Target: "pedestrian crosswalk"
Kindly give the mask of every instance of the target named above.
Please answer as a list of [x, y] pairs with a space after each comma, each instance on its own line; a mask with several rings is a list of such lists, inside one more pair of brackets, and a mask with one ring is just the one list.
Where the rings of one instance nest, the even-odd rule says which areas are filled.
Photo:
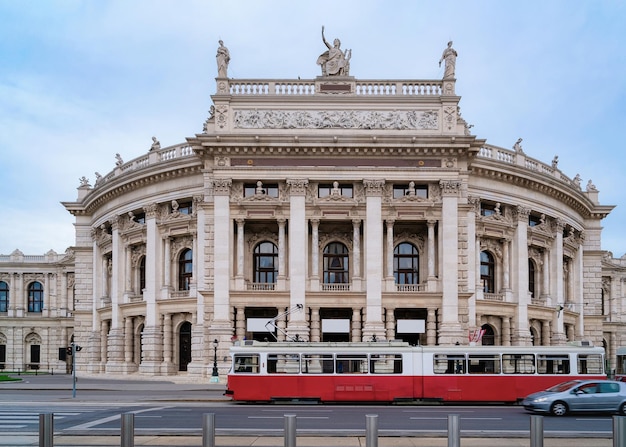
[[[4, 429], [19, 429], [36, 428], [39, 423], [39, 413], [35, 412], [0, 411], [0, 432]], [[83, 412], [54, 412], [54, 420], [61, 420], [68, 417], [80, 415]]]

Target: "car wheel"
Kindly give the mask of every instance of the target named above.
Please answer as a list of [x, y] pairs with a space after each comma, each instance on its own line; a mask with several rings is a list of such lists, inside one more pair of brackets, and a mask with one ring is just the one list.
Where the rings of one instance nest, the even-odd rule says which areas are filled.
[[567, 414], [568, 410], [568, 408], [566, 404], [562, 402], [556, 402], [554, 403], [553, 403], [550, 409], [551, 414], [555, 416], [563, 416]]
[[618, 411], [620, 416], [626, 416], [626, 403], [622, 403], [620, 406]]

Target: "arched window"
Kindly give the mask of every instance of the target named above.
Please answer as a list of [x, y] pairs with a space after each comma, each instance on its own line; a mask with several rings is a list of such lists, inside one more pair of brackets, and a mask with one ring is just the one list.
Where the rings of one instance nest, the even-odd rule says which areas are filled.
[[189, 290], [191, 282], [193, 270], [193, 258], [191, 249], [185, 249], [179, 256], [179, 272], [178, 276], [179, 282], [178, 289], [182, 291], [183, 290]]
[[531, 295], [531, 298], [534, 298], [536, 295], [536, 288], [535, 290], [536, 282], [536, 270], [535, 263], [532, 259], [528, 259], [528, 289]]
[[417, 249], [412, 243], [399, 243], [394, 250], [394, 275], [396, 284], [419, 284], [418, 255]]
[[495, 293], [495, 264], [493, 255], [487, 251], [483, 251], [480, 255], [480, 263], [481, 261], [480, 269], [481, 281], [484, 293]]
[[328, 244], [324, 249], [323, 256], [324, 267], [323, 278], [323, 282], [327, 284], [345, 284], [349, 282], [349, 259], [347, 247], [341, 243], [336, 242]]
[[0, 281], [0, 312], [6, 312], [8, 311], [9, 303], [9, 288], [7, 283], [3, 281]]
[[42, 284], [39, 282], [32, 282], [28, 287], [28, 312], [38, 313], [42, 313], [43, 307], [44, 293]]
[[146, 286], [146, 256], [142, 256], [139, 262], [139, 288], [138, 292], [140, 295], [145, 288]]
[[271, 242], [262, 242], [255, 247], [253, 255], [254, 259], [254, 283], [275, 283], [278, 272], [278, 251], [276, 245]]

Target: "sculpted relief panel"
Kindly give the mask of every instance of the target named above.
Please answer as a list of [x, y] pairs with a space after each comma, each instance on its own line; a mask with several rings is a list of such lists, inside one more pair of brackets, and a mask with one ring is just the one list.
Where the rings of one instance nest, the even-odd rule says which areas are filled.
[[435, 130], [439, 128], [439, 113], [435, 110], [389, 111], [362, 111], [346, 110], [328, 111], [324, 110], [312, 111], [297, 110], [293, 111], [275, 110], [255, 110], [239, 110], [234, 113], [234, 127], [242, 129], [324, 129], [329, 128], [362, 129], [403, 130]]

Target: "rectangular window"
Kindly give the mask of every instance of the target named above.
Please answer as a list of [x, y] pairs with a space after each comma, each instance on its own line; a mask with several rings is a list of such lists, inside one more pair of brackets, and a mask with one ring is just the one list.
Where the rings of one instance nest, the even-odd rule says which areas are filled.
[[467, 370], [465, 355], [445, 354], [436, 354], [433, 358], [433, 370], [435, 374], [465, 374]]
[[344, 184], [332, 185], [320, 184], [318, 187], [318, 197], [322, 198], [330, 196], [341, 196], [349, 198], [353, 198], [353, 186]]
[[259, 374], [259, 354], [242, 354], [240, 355], [235, 355], [234, 360], [234, 367], [233, 369], [235, 373], [252, 373]]
[[258, 185], [254, 184], [245, 184], [244, 187], [244, 197], [251, 197], [256, 195], [267, 196], [274, 198], [278, 198], [279, 194], [277, 184], [262, 184]]
[[503, 354], [502, 358], [503, 368], [503, 373], [508, 374], [535, 374], [535, 356], [532, 354]]
[[273, 374], [287, 373], [288, 374], [298, 374], [300, 369], [300, 356], [297, 354], [268, 354], [267, 365], [267, 372]]
[[379, 355], [371, 355], [370, 360], [370, 373], [375, 374], [402, 374], [402, 354], [381, 354]]
[[603, 374], [603, 360], [601, 355], [593, 354], [595, 355], [578, 355], [578, 374]]
[[304, 354], [302, 357], [302, 373], [307, 374], [332, 374], [334, 371], [334, 362], [332, 354]]
[[492, 355], [488, 354], [479, 354], [475, 355], [470, 355], [468, 360], [469, 364], [469, 373], [474, 374], [498, 374], [501, 372], [500, 357], [496, 354]]
[[341, 374], [367, 373], [368, 369], [367, 354], [338, 354], [336, 357], [336, 373]]
[[423, 184], [419, 185], [412, 185], [393, 185], [393, 198], [397, 199], [401, 198], [405, 196], [415, 196], [420, 198], [427, 199], [428, 197], [428, 185]]
[[570, 374], [570, 362], [568, 354], [547, 354], [545, 355], [538, 355], [537, 360], [537, 372], [540, 374]]

